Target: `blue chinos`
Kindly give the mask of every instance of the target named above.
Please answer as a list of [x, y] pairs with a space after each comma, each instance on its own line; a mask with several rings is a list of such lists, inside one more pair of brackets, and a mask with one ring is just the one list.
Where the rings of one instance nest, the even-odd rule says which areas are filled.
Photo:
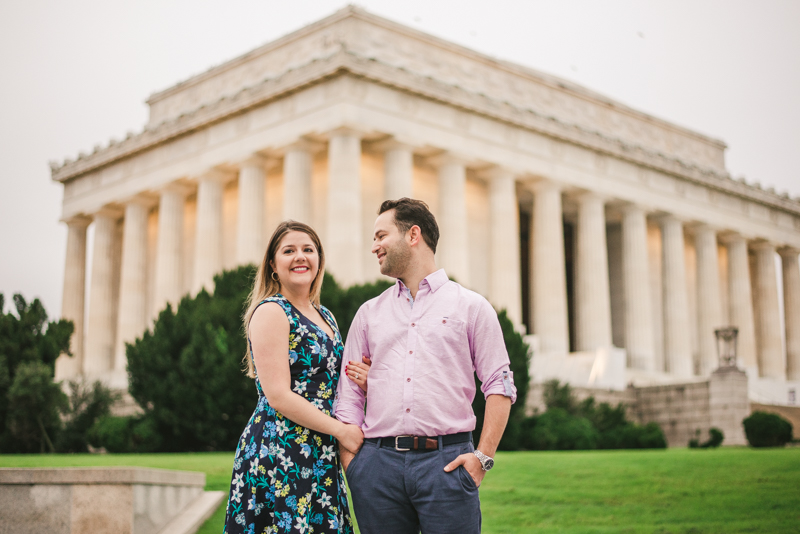
[[471, 476], [462, 465], [450, 473], [444, 472], [444, 467], [460, 455], [474, 451], [471, 441], [443, 446], [439, 437], [439, 450], [415, 450], [402, 452], [395, 450], [393, 440], [383, 439], [378, 444], [365, 441], [362, 447], [350, 463], [346, 472], [357, 522], [362, 534], [418, 534], [420, 530], [424, 534], [479, 534], [481, 529], [481, 514], [478, 488]]

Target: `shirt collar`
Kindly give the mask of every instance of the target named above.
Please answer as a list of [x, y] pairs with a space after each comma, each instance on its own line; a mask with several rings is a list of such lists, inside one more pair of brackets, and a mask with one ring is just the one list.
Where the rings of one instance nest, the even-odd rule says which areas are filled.
[[[420, 288], [427, 284], [431, 293], [434, 293], [447, 282], [450, 281], [444, 269], [440, 269], [425, 277], [420, 283]], [[404, 292], [406, 287], [400, 279], [397, 279], [396, 283], [397, 291], [397, 296], [400, 297], [404, 296]]]

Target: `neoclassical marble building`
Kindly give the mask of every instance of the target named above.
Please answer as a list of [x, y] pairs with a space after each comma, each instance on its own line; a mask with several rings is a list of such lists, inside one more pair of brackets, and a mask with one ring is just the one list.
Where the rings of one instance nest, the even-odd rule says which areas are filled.
[[[484, 295], [533, 336], [535, 379], [555, 376], [604, 387], [700, 380], [716, 368], [715, 327], [737, 325], [739, 364], [749, 374], [751, 400], [786, 405], [800, 385], [800, 201], [731, 178], [725, 168], [724, 143], [638, 111], [569, 82], [521, 66], [498, 60], [349, 6], [324, 19], [149, 97], [150, 119], [141, 132], [52, 166], [52, 178], [64, 184], [63, 221], [69, 226], [62, 315], [76, 322], [72, 358], [62, 356], [57, 365], [57, 379], [81, 375], [125, 387], [125, 344], [141, 334], [165, 305], [210, 286], [215, 272], [260, 259], [277, 222], [291, 217], [318, 228], [327, 249], [329, 270], [345, 285], [367, 281], [381, 276], [369, 249], [376, 210], [383, 199], [411, 196], [425, 200], [434, 211], [443, 233], [436, 261], [460, 282]], [[94, 225], [90, 281], [86, 287], [88, 225]]]

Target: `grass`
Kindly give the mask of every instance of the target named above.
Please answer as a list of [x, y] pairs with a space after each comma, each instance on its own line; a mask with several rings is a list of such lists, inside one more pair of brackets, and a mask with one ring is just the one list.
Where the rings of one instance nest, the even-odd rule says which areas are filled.
[[[800, 448], [758, 450], [745, 448], [725, 448], [713, 450], [592, 451], [578, 452], [514, 452], [498, 454], [496, 467], [486, 478], [481, 488], [484, 534], [545, 533], [586, 534], [617, 533], [699, 534], [712, 533], [787, 533], [800, 531]], [[230, 483], [233, 453], [198, 453], [192, 454], [103, 455], [0, 455], [0, 467], [135, 466], [201, 471], [207, 474], [207, 489], [227, 491]], [[221, 533], [224, 518], [224, 504], [201, 529], [201, 533]]]

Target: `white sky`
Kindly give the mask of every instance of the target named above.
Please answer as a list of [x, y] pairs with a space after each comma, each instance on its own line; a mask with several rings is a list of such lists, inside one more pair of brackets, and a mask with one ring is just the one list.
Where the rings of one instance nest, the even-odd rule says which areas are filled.
[[[67, 158], [143, 127], [148, 115], [144, 101], [149, 95], [323, 17], [346, 5], [340, 0], [304, 0], [169, 0], [106, 1], [96, 0], [3, 0], [0, 4], [0, 291], [9, 303], [13, 293], [20, 292], [29, 300], [39, 296], [52, 317], [60, 314], [66, 227], [59, 222], [62, 186], [51, 182], [47, 161]], [[479, 51], [569, 79], [640, 110], [725, 141], [729, 147], [726, 161], [730, 174], [800, 196], [800, 176], [797, 163], [800, 144], [800, 1], [671, 0], [667, 1], [535, 0], [361, 0], [358, 4], [372, 12]]]

